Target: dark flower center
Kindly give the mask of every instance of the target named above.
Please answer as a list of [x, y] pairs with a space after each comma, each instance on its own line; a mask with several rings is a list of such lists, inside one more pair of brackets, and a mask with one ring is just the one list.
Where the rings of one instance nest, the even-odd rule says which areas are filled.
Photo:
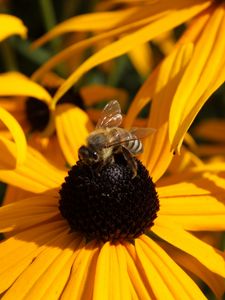
[[48, 124], [50, 117], [50, 112], [47, 104], [41, 101], [34, 98], [28, 98], [28, 100], [26, 102], [26, 113], [27, 119], [30, 124], [32, 132], [33, 131], [40, 131], [40, 132], [44, 130]]
[[[31, 128], [31, 131], [38, 131], [40, 132], [44, 130], [47, 126], [49, 122], [50, 118], [50, 111], [48, 105], [42, 101], [32, 97], [30, 97], [26, 102], [26, 107], [25, 107], [27, 119], [30, 124]], [[75, 105], [81, 108], [81, 109], [85, 109], [84, 106], [83, 100], [80, 94], [79, 93], [75, 93], [71, 88], [67, 93], [65, 93], [61, 99], [57, 102], [57, 105], [63, 104], [67, 103]], [[56, 88], [51, 88], [47, 87], [48, 92], [53, 96], [56, 92]]]
[[151, 179], [147, 170], [138, 159], [137, 161], [137, 176], [133, 178], [133, 173], [130, 167], [120, 154], [118, 155], [114, 163], [111, 163], [104, 166], [100, 163], [88, 165], [80, 161], [70, 170], [61, 188], [60, 193], [59, 209], [63, 217], [67, 219], [72, 231], [79, 232], [88, 240], [109, 241], [128, 240], [132, 240], [143, 233], [151, 227], [159, 209], [159, 203], [155, 186]]

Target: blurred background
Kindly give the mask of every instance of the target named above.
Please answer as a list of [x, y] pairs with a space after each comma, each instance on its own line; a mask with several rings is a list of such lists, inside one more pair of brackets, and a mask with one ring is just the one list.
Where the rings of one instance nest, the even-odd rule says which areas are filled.
[[[90, 32], [78, 32], [68, 33], [51, 40], [45, 44], [35, 49], [32, 48], [32, 43], [60, 23], [74, 16], [99, 11], [104, 11], [107, 7], [107, 11], [115, 11], [124, 5], [118, 2], [117, 5], [107, 6], [107, 1], [95, 0], [84, 1], [82, 0], [14, 0], [0, 0], [0, 13], [8, 14], [16, 16], [20, 18], [28, 29], [28, 34], [27, 39], [23, 39], [17, 36], [10, 37], [0, 43], [0, 73], [14, 70], [23, 73], [29, 77], [48, 60], [65, 48], [74, 43], [90, 37]], [[122, 109], [126, 112], [134, 96], [144, 81], [151, 72], [165, 56], [169, 54], [177, 40], [185, 28], [184, 24], [145, 45], [145, 49], [135, 49], [139, 51], [134, 51], [98, 66], [84, 75], [74, 89], [76, 91], [83, 86], [96, 83], [110, 86], [122, 89], [126, 95], [126, 103]], [[209, 146], [215, 143], [219, 143], [220, 149], [215, 155], [224, 156], [225, 144], [225, 131], [223, 141], [208, 140], [197, 126], [209, 120], [218, 120], [225, 121], [225, 85], [223, 84], [210, 98], [201, 110], [191, 128], [190, 133], [194, 135], [195, 142], [199, 145], [201, 158], [211, 159], [213, 158], [204, 146]], [[99, 43], [78, 53], [73, 57], [59, 64], [54, 70], [59, 75], [63, 78], [67, 78], [71, 72], [91, 55], [103, 47], [104, 43]], [[213, 238], [222, 250], [225, 246], [225, 239], [219, 235]], [[208, 299], [215, 299], [207, 287], [202, 284], [202, 287]], [[5, 186], [1, 183], [0, 190], [0, 197], [3, 198]], [[106, 100], [101, 102], [95, 106], [101, 109], [109, 99], [105, 99]], [[142, 113], [141, 117], [144, 118], [148, 114], [149, 106]], [[224, 126], [219, 130], [225, 130]]]

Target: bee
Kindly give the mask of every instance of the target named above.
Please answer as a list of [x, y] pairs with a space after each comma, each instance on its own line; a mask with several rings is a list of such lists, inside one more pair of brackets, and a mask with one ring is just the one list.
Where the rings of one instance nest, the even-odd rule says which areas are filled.
[[156, 130], [152, 128], [132, 128], [128, 130], [119, 127], [122, 121], [122, 115], [120, 106], [118, 101], [112, 100], [105, 106], [101, 114], [96, 126], [95, 130], [88, 136], [87, 141], [87, 146], [81, 146], [78, 151], [78, 155], [80, 160], [87, 164], [92, 164], [100, 162], [102, 167], [107, 164], [115, 162], [115, 154], [122, 154], [124, 158], [127, 162], [131, 169], [133, 173], [133, 179], [137, 174], [137, 163], [134, 156], [139, 154], [143, 152], [143, 145], [140, 139], [145, 137], [155, 132]]

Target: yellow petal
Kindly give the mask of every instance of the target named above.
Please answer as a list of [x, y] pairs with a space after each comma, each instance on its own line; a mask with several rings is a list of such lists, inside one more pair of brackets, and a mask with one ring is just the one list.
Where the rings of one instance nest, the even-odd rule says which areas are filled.
[[127, 269], [126, 254], [126, 250], [123, 244], [117, 244], [115, 247], [117, 259], [115, 266], [112, 262], [112, 267], [111, 265], [112, 270], [112, 274], [114, 274], [114, 271], [117, 263], [118, 267], [118, 275], [117, 282], [119, 282], [120, 288], [119, 286], [120, 296], [118, 299], [132, 299], [131, 296], [130, 288], [129, 283], [130, 285]]
[[166, 56], [172, 51], [175, 45], [175, 38], [174, 33], [173, 31], [169, 31], [160, 35], [155, 38], [154, 38], [153, 42], [157, 45], [161, 52]]
[[172, 54], [170, 60], [160, 67], [159, 75], [154, 93], [152, 106], [151, 111], [150, 119], [147, 127], [152, 127], [157, 129], [156, 134], [152, 138], [151, 147], [146, 149], [146, 155], [148, 152], [148, 167], [157, 179], [164, 173], [172, 159], [172, 153], [170, 147], [168, 132], [168, 127], [169, 111], [174, 92], [175, 92], [177, 84], [181, 75], [185, 70], [188, 62], [192, 54], [193, 48], [193, 44], [186, 44]]
[[125, 251], [125, 252], [127, 263], [128, 272], [130, 279], [132, 285], [136, 295], [137, 295], [137, 299], [144, 299], [149, 300], [154, 299], [153, 295], [151, 290], [147, 285], [144, 278], [141, 276], [141, 272], [140, 274], [138, 268], [136, 265], [137, 263], [135, 259], [129, 252], [131, 252], [135, 253], [135, 250], [130, 248], [135, 248], [131, 245], [129, 245], [127, 251]]
[[[219, 201], [219, 197], [216, 197], [216, 195], [203, 195], [197, 196], [194, 195], [186, 197], [176, 197], [176, 196], [169, 198], [160, 198], [160, 214], [167, 215], [175, 216], [184, 215], [182, 216], [191, 215], [198, 215], [202, 216], [211, 214], [212, 216], [217, 214], [225, 215], [225, 205]], [[224, 227], [225, 225], [220, 224]], [[222, 198], [222, 195], [219, 196]]]
[[[66, 279], [68, 279], [70, 275], [71, 267], [74, 257], [74, 251], [80, 243], [80, 239], [76, 240], [72, 234], [69, 235], [64, 233], [64, 235], [58, 236], [56, 241], [52, 241], [51, 247], [46, 247], [46, 251], [41, 253], [38, 257], [35, 262], [25, 273], [22, 277], [22, 281], [18, 285], [24, 285], [26, 278], [34, 272], [35, 276], [31, 280], [30, 286], [23, 288], [22, 292], [25, 294], [26, 293], [27, 298], [34, 299], [45, 299], [46, 297], [49, 299], [58, 299], [57, 294], [59, 297], [66, 283]], [[62, 276], [60, 283], [59, 281], [60, 273]], [[59, 285], [55, 285], [58, 281]], [[22, 296], [21, 299], [25, 299]], [[44, 264], [45, 260], [47, 262]]]
[[92, 131], [93, 127], [86, 113], [77, 107], [69, 104], [64, 104], [57, 106], [55, 119], [56, 125], [56, 129], [60, 146], [67, 161], [71, 166], [75, 164], [78, 159], [78, 150], [80, 146], [86, 144], [86, 139], [90, 131]]
[[[119, 267], [117, 259], [117, 255], [116, 250], [114, 245], [110, 247], [110, 250], [109, 255], [110, 265], [109, 274], [115, 274], [112, 276], [108, 275], [111, 287], [109, 287], [111, 291], [112, 294], [114, 290], [115, 299], [124, 299], [122, 298], [121, 297], [121, 289], [119, 280], [120, 276]], [[110, 292], [108, 290], [108, 297], [109, 299], [109, 294]], [[124, 288], [125, 290], [125, 287], [121, 287]], [[127, 299], [126, 297], [125, 299]]]
[[[213, 161], [212, 159], [212, 162], [199, 166], [193, 168], [192, 170], [198, 172], [207, 171], [212, 171], [221, 172], [225, 170], [225, 165], [224, 160], [217, 160]], [[220, 181], [220, 180], [224, 181], [223, 180], [222, 178], [225, 176], [219, 176], [216, 181]], [[210, 176], [210, 174], [209, 172], [207, 173], [205, 173], [204, 176]], [[211, 176], [214, 176], [215, 178], [215, 175], [211, 174]]]
[[171, 102], [179, 77], [184, 71], [192, 53], [192, 44], [188, 44], [177, 48], [163, 62], [149, 77], [139, 91], [132, 104], [125, 121], [125, 126], [129, 128], [132, 122], [141, 110], [149, 101], [152, 97], [151, 113], [146, 126], [151, 128], [155, 128], [156, 132], [145, 141], [144, 146], [144, 152], [141, 158], [148, 168], [151, 176], [155, 182], [164, 173], [172, 159], [173, 156], [170, 150], [170, 146], [168, 134], [168, 126], [169, 110]]
[[0, 14], [0, 22], [1, 26], [0, 37], [0, 41], [12, 35], [17, 34], [24, 38], [26, 37], [27, 33], [27, 29], [24, 25], [20, 19], [14, 16], [4, 14]]
[[60, 226], [59, 222], [55, 222], [39, 226], [20, 233], [9, 239], [5, 241], [0, 244], [0, 261], [1, 265], [0, 282], [0, 293], [1, 293], [10, 287], [12, 284], [19, 276], [32, 262], [37, 255], [43, 250], [41, 246], [50, 243], [54, 240], [56, 236], [65, 231], [65, 227]]
[[203, 164], [203, 163], [195, 154], [183, 147], [180, 154], [175, 154], [171, 163], [168, 171], [172, 173], [180, 173], [185, 171], [186, 170], [195, 166], [199, 166]]
[[[40, 133], [36, 132], [38, 133], [34, 133], [29, 137], [28, 142], [29, 146], [30, 146], [38, 151], [53, 165], [62, 170], [65, 170], [67, 167], [66, 161], [61, 149], [57, 135], [56, 135], [54, 131], [54, 134], [50, 136], [40, 136]], [[51, 122], [54, 128], [55, 125], [53, 119]], [[41, 133], [44, 134], [44, 132]], [[54, 130], [55, 132], [55, 127]]]
[[196, 41], [197, 39], [200, 35], [207, 23], [210, 17], [210, 14], [212, 10], [212, 6], [209, 7], [209, 8], [205, 10], [201, 13], [195, 16], [192, 20], [187, 23], [189, 24], [188, 28], [181, 37], [178, 42], [178, 44], [188, 43], [191, 41]]
[[3, 201], [3, 205], [11, 204], [11, 203], [28, 198], [29, 198], [36, 195], [30, 192], [27, 192], [19, 188], [14, 187], [9, 185], [7, 185], [5, 192]]
[[[125, 33], [129, 33], [146, 25], [149, 24], [146, 28], [144, 27], [142, 33], [142, 30], [126, 37], [117, 42], [111, 45], [117, 49], [111, 49], [109, 46], [105, 48], [97, 54], [97, 59], [101, 61], [95, 63], [95, 54], [89, 63], [94, 65], [88, 67], [88, 69], [92, 68], [95, 65], [123, 54], [130, 51], [132, 48], [136, 48], [137, 43], [140, 39], [140, 45], [156, 36], [160, 33], [164, 32], [189, 19], [211, 5], [211, 1], [193, 0], [185, 0], [181, 1], [173, 1], [172, 7], [169, 1], [155, 1], [134, 12], [133, 18], [130, 18], [128, 24], [123, 24], [117, 28], [108, 31], [75, 44], [69, 47], [54, 57], [41, 67], [33, 74], [32, 78], [36, 80], [40, 78], [49, 70], [62, 61], [64, 61], [70, 57], [75, 55], [77, 51], [82, 50], [98, 42], [114, 37], [118, 38]], [[79, 78], [85, 71], [78, 68], [80, 74], [78, 76]], [[57, 102], [61, 95], [54, 101]], [[136, 16], [140, 17], [137, 21]], [[75, 81], [78, 80], [77, 75]], [[131, 48], [129, 50], [125, 47]]]
[[174, 97], [172, 107], [171, 105], [169, 134], [173, 149], [179, 149], [184, 137], [184, 135], [188, 129], [194, 118], [210, 95], [214, 92], [225, 79], [224, 64], [225, 41], [222, 34], [225, 29], [225, 10], [223, 6], [218, 6], [215, 10], [208, 22], [203, 32], [196, 45], [192, 60], [191, 60], [185, 73], [181, 80], [178, 88]]
[[57, 190], [53, 190], [35, 197], [24, 198], [26, 200], [21, 200], [17, 202], [12, 203], [12, 204], [1, 207], [0, 212], [0, 228], [2, 232], [13, 230], [19, 231], [36, 224], [41, 223], [46, 220], [49, 220], [54, 217], [61, 219], [58, 208], [59, 195]]
[[139, 272], [143, 273], [145, 277], [145, 280], [148, 284], [152, 290], [154, 294], [156, 299], [166, 299], [170, 300], [175, 299], [175, 298], [165, 282], [161, 272], [159, 272], [152, 262], [151, 251], [151, 250], [146, 253], [145, 253], [140, 245], [141, 243], [142, 242], [137, 239], [136, 238], [135, 245], [137, 256], [140, 261]]
[[114, 27], [127, 18], [133, 15], [136, 11], [136, 9], [126, 9], [126, 10], [107, 12], [94, 13], [77, 16], [69, 19], [56, 26], [50, 31], [40, 38], [33, 43], [33, 47], [38, 47], [49, 40], [54, 38], [59, 35], [64, 34], [68, 32], [83, 31], [89, 31], [108, 30]]
[[25, 76], [17, 72], [9, 72], [0, 75], [0, 95], [3, 96], [27, 96], [34, 97], [38, 99], [42, 100], [48, 103], [50, 103], [51, 97], [47, 91], [42, 87]]
[[155, 221], [155, 225], [150, 229], [161, 238], [178, 248], [191, 255], [201, 262], [203, 265], [213, 272], [224, 277], [225, 277], [225, 262], [218, 250], [207, 244], [198, 239], [186, 231], [175, 225], [166, 218], [160, 215]]
[[210, 288], [214, 293], [218, 299], [222, 299], [225, 289], [225, 285], [224, 278], [221, 277], [214, 273], [210, 271], [205, 267], [197, 260], [191, 256], [185, 253], [180, 251], [173, 247], [171, 247], [167, 244], [163, 243], [161, 244], [166, 253], [168, 254], [183, 268], [192, 274], [193, 274], [205, 282]]
[[67, 299], [92, 299], [94, 281], [95, 273], [95, 268], [99, 250], [98, 246], [93, 242], [86, 245], [87, 246], [80, 247], [79, 251], [74, 260], [73, 267], [72, 265], [70, 277], [65, 289], [61, 298], [66, 300]]
[[194, 231], [219, 231], [224, 230], [224, 214], [217, 213], [217, 214], [206, 213], [203, 215], [191, 215], [193, 214], [187, 215], [171, 215], [167, 214], [169, 222], [173, 222], [177, 224], [183, 228], [184, 229]]
[[130, 34], [111, 44], [96, 53], [84, 62], [81, 66], [77, 68], [75, 72], [71, 74], [69, 78], [60, 87], [55, 95], [54, 100], [55, 104], [65, 92], [75, 83], [76, 83], [81, 76], [92, 68], [106, 61], [121, 55], [129, 51], [133, 48], [150, 40], [156, 36], [160, 33], [167, 31], [176, 26], [195, 15], [210, 4], [206, 2], [199, 5], [193, 5], [185, 9], [176, 10], [172, 13], [166, 15], [160, 19], [142, 28], [131, 34]]
[[77, 53], [99, 42], [106, 41], [115, 36], [117, 37], [121, 35], [122, 33], [126, 32], [130, 32], [130, 31], [140, 27], [147, 24], [156, 18], [150, 15], [153, 13], [154, 16], [154, 12], [150, 12], [152, 10], [148, 10], [150, 17], [145, 18], [133, 23], [119, 27], [110, 31], [107, 31], [97, 35], [90, 38], [87, 38], [70, 46], [56, 55], [51, 59], [50, 59], [43, 65], [37, 70], [33, 73], [32, 77], [34, 80], [38, 80], [43, 77], [46, 73], [48, 71], [54, 67], [54, 66], [63, 61], [64, 61], [69, 58], [74, 56]]
[[213, 215], [209, 213], [210, 214], [205, 214], [204, 216], [200, 215], [200, 216], [196, 215], [192, 215], [186, 216], [188, 215], [172, 216], [168, 216], [168, 222], [173, 222], [177, 224], [183, 228], [184, 229], [192, 231], [219, 231], [224, 230], [224, 214], [217, 214]]
[[1, 107], [5, 109], [9, 112], [13, 114], [19, 115], [20, 114], [24, 114], [24, 107], [26, 100], [20, 97], [13, 97], [13, 99], [11, 98], [5, 97], [1, 97], [0, 104], [1, 102]]
[[107, 243], [105, 243], [100, 252], [98, 259], [96, 268], [96, 272], [94, 286], [93, 296], [93, 300], [108, 300], [109, 296], [109, 289], [111, 285], [109, 276], [110, 272], [110, 254], [109, 256], [110, 250], [110, 245], [108, 241]]
[[13, 142], [6, 140], [0, 140], [0, 150], [1, 154], [0, 159], [0, 178], [2, 182], [8, 183], [28, 191], [36, 193], [43, 192], [49, 189], [56, 187], [58, 188], [62, 183], [67, 173], [56, 168], [52, 165], [39, 153], [33, 149], [29, 147], [28, 148], [25, 162], [21, 165], [15, 168], [16, 150], [15, 145]]
[[98, 259], [96, 269], [96, 273], [95, 277], [94, 288], [93, 299], [105, 299], [103, 300], [111, 299], [112, 295], [114, 295], [115, 299], [131, 299], [131, 297], [126, 263], [124, 250], [122, 245], [114, 245], [107, 242], [102, 246]]
[[141, 263], [143, 269], [142, 270], [146, 276], [151, 287], [157, 299], [183, 299], [192, 300], [199, 299], [206, 299], [194, 282], [188, 276], [167, 254], [164, 250], [153, 241], [143, 234], [140, 238], [136, 239], [136, 246], [137, 256]]
[[128, 95], [126, 91], [123, 89], [115, 88], [110, 86], [93, 84], [93, 85], [86, 86], [82, 87], [79, 91], [81, 95], [85, 102], [85, 105], [90, 106], [97, 103], [101, 101], [111, 100], [114, 99], [118, 99], [118, 100], [122, 109], [125, 105], [128, 99]]
[[[20, 97], [4, 97], [6, 98], [1, 97], [0, 104], [1, 108], [1, 112], [4, 109], [14, 117], [23, 129], [24, 133], [28, 132], [29, 128], [29, 127], [25, 113], [25, 96], [24, 98]], [[12, 139], [12, 133], [6, 128], [5, 127], [4, 123], [5, 122], [0, 122], [0, 131], [1, 136], [10, 139]], [[2, 120], [3, 121], [3, 117]]]
[[220, 231], [225, 229], [225, 225], [223, 221], [225, 218], [225, 207], [223, 190], [219, 188], [215, 189], [214, 183], [209, 181], [206, 177], [199, 180], [195, 180], [191, 183], [189, 182], [177, 184], [160, 188], [157, 189], [160, 201], [160, 207], [159, 216], [167, 216], [172, 221], [183, 227], [184, 229], [198, 231], [203, 230], [212, 231], [216, 230]]
[[[48, 299], [58, 299], [57, 296], [59, 296], [66, 283], [66, 280], [69, 278], [71, 266], [73, 261], [71, 258], [74, 253], [74, 249], [78, 243], [79, 246], [79, 240], [74, 240], [74, 236], [70, 235], [69, 237], [65, 232], [62, 234], [58, 234], [56, 239], [51, 243], [51, 247], [46, 245], [44, 250], [40, 253], [34, 261], [21, 275], [7, 292], [4, 296], [5, 299], [14, 299], [16, 294], [18, 299], [24, 299], [25, 297], [32, 298], [32, 296], [36, 299], [44, 299], [40, 297], [44, 295], [46, 290], [49, 292]], [[61, 281], [56, 285], [53, 279], [60, 277]], [[54, 289], [55, 294], [51, 295]], [[60, 247], [57, 246], [60, 244]], [[41, 288], [38, 286], [41, 285]]]
[[[18, 166], [22, 164], [25, 160], [27, 148], [27, 145], [25, 136], [23, 130], [20, 125], [17, 121], [12, 115], [2, 108], [0, 106], [0, 119], [7, 127], [11, 133], [16, 144], [16, 165]], [[1, 137], [2, 140], [5, 138]]]
[[[72, 263], [73, 265], [75, 255], [74, 250], [76, 249], [73, 241], [72, 245], [70, 245], [68, 249], [66, 249], [62, 255], [58, 260], [59, 261], [55, 261], [53, 266], [52, 267], [52, 274], [55, 274], [55, 269], [58, 267], [57, 273], [54, 280], [50, 286], [45, 293], [44, 297], [40, 299], [45, 298], [58, 300], [64, 291], [66, 285], [70, 279], [71, 273]], [[67, 259], [67, 261], [64, 260]], [[68, 258], [69, 255], [69, 260]]]
[[[189, 201], [189, 196], [209, 196], [214, 187], [214, 183], [212, 181], [205, 179], [204, 179], [202, 175], [200, 178], [188, 180], [186, 178], [185, 182], [179, 182], [174, 184], [170, 184], [166, 185], [166, 178], [164, 181], [164, 186], [161, 186], [157, 188], [157, 190], [159, 194], [159, 198], [161, 199], [165, 199], [164, 202], [167, 201], [166, 199], [178, 197], [187, 197], [187, 201]], [[219, 191], [219, 188], [214, 191]]]
[[[142, 110], [152, 99], [155, 87], [159, 74], [159, 69], [155, 69], [152, 73], [146, 80], [139, 90], [135, 97], [130, 106], [126, 117], [125, 118], [124, 123], [124, 127], [127, 128], [131, 128], [136, 120], [138, 115]], [[147, 127], [147, 123], [146, 121], [146, 125]]]
[[152, 52], [149, 44], [145, 43], [145, 44], [140, 45], [129, 52], [129, 56], [134, 66], [138, 72], [142, 77], [145, 77], [151, 70], [153, 65], [153, 61]]

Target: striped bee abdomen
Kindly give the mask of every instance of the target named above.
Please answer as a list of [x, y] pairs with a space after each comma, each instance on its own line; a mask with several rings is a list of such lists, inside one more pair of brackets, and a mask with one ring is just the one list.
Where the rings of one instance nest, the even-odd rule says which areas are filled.
[[120, 145], [127, 149], [131, 154], [135, 155], [140, 153], [143, 151], [143, 147], [142, 143], [135, 134], [132, 133], [127, 130], [120, 128], [113, 128], [109, 130], [108, 135], [109, 137], [107, 147], [117, 147]]
[[125, 146], [131, 153], [135, 155], [136, 154], [142, 153], [143, 149], [143, 146], [141, 141], [134, 135], [133, 136], [130, 132], [130, 140], [129, 140], [124, 144], [124, 148]]

